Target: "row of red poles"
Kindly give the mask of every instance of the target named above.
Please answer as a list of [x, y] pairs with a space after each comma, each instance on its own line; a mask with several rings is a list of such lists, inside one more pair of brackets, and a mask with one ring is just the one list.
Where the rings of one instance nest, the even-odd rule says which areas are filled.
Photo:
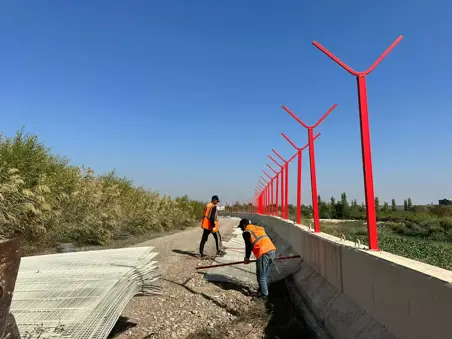
[[[285, 106], [281, 107], [308, 131], [308, 144], [299, 148], [285, 133], [280, 134], [296, 149], [296, 153], [286, 161], [275, 149], [271, 151], [281, 160], [281, 164], [270, 155], [267, 156], [279, 167], [279, 171], [275, 170], [269, 164], [265, 165], [273, 172], [274, 176], [269, 175], [266, 171], [262, 171], [266, 177], [261, 176], [255, 191], [254, 201], [248, 203], [239, 211], [239, 205], [236, 212], [249, 212], [267, 215], [279, 216], [284, 219], [289, 219], [289, 200], [288, 196], [289, 184], [289, 165], [296, 157], [298, 161], [296, 222], [301, 225], [302, 187], [302, 157], [304, 149], [309, 148], [312, 203], [314, 226], [314, 232], [320, 232], [320, 223], [318, 205], [318, 200], [314, 142], [321, 134], [314, 135], [314, 129], [319, 126], [322, 122], [338, 105], [334, 104], [314, 125], [310, 126], [306, 124]], [[367, 96], [366, 78], [397, 44], [404, 38], [400, 35], [373, 64], [365, 72], [356, 72], [320, 44], [314, 40], [313, 45], [351, 74], [355, 76], [357, 80], [361, 138], [365, 196], [369, 245], [369, 249], [378, 251], [378, 245], [372, 162]], [[229, 211], [234, 212], [233, 205]]]

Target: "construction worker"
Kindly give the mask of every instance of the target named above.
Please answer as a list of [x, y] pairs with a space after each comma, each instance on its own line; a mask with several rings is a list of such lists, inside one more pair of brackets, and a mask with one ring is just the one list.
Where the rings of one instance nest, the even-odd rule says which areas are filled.
[[204, 247], [209, 235], [212, 234], [215, 240], [216, 245], [217, 255], [222, 255], [223, 253], [220, 248], [221, 238], [219, 231], [219, 221], [218, 216], [217, 205], [220, 201], [217, 195], [214, 195], [209, 203], [204, 207], [202, 220], [201, 225], [203, 232], [200, 244], [199, 253], [200, 251], [200, 258], [204, 257]]
[[245, 242], [245, 254], [244, 263], [249, 265], [251, 253], [252, 251], [256, 259], [256, 268], [257, 280], [259, 287], [260, 296], [264, 301], [268, 301], [268, 284], [271, 267], [275, 258], [276, 247], [266, 233], [264, 228], [262, 227], [251, 224], [248, 219], [242, 219], [237, 227], [241, 229], [243, 238]]

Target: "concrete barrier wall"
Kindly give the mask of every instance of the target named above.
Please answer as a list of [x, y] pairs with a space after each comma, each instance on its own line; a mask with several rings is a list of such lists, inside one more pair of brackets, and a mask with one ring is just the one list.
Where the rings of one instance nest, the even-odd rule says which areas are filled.
[[293, 250], [303, 258], [303, 263], [290, 279], [293, 298], [314, 314], [319, 324], [324, 327], [333, 338], [382, 338], [417, 339], [452, 339], [452, 323], [450, 317], [452, 306], [452, 272], [385, 252], [375, 252], [360, 248], [355, 244], [324, 233], [315, 234], [308, 227], [283, 220], [277, 217], [233, 214], [237, 216], [248, 217], [255, 220], [289, 244]]

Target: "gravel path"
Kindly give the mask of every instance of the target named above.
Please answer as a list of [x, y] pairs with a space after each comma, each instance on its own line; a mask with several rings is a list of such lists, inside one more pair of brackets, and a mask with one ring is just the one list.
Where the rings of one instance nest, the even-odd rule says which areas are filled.
[[[199, 264], [208, 265], [213, 259], [202, 260], [196, 257], [202, 230], [197, 227], [182, 232], [151, 240], [135, 246], [156, 246], [155, 251], [159, 252], [158, 260], [161, 273], [164, 295], [137, 297], [131, 300], [109, 338], [163, 338], [167, 339], [226, 338], [309, 338], [303, 335], [304, 327], [289, 314], [285, 295], [281, 295], [281, 285], [275, 295], [273, 311], [268, 311], [263, 303], [254, 301], [248, 288], [240, 285], [207, 282], [202, 273], [195, 271]], [[223, 241], [228, 241], [234, 224], [238, 221], [223, 219], [221, 225]], [[215, 243], [213, 237], [209, 237], [205, 250], [206, 255], [215, 254]]]

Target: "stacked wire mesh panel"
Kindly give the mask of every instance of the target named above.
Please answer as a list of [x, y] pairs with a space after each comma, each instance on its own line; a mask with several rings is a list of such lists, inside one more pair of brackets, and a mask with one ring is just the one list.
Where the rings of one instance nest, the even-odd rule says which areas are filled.
[[159, 274], [156, 259], [157, 254], [152, 246], [132, 248], [79, 252], [28, 257], [22, 259], [11, 307], [11, 311], [15, 317], [22, 338], [40, 334], [46, 338], [75, 338], [79, 339], [90, 338], [96, 339], [107, 338], [123, 310], [132, 297], [136, 295], [160, 294]]

